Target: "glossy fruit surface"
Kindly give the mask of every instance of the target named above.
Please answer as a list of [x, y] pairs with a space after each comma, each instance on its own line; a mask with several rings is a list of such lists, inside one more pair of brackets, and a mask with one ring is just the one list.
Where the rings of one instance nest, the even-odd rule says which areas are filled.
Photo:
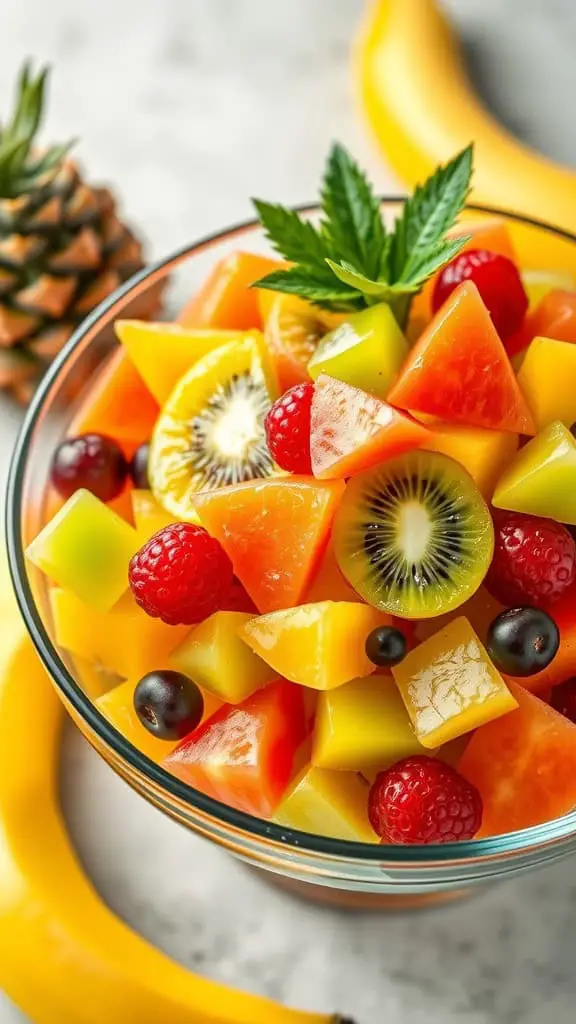
[[471, 739], [458, 766], [463, 775], [478, 788], [483, 800], [484, 814], [480, 836], [490, 836], [531, 827], [561, 816], [573, 810], [576, 805], [576, 726], [518, 684], [510, 683], [510, 689], [518, 706], [516, 710], [476, 730]]
[[373, 675], [353, 680], [345, 685], [319, 695], [313, 736], [312, 761], [316, 766], [328, 769], [357, 771], [380, 770], [409, 754], [423, 752], [424, 748], [414, 734], [407, 711], [396, 686], [390, 677]]
[[310, 453], [310, 428], [311, 408], [314, 391], [314, 384], [308, 382], [295, 385], [278, 398], [266, 415], [265, 422], [266, 439], [270, 453], [278, 466], [287, 471], [297, 474], [306, 474], [312, 472]]
[[552, 689], [550, 704], [557, 711], [573, 723], [576, 723], [576, 680], [572, 678]]
[[173, 652], [170, 658], [171, 666], [191, 677], [203, 688], [228, 703], [238, 704], [257, 689], [273, 680], [277, 674], [268, 664], [255, 654], [239, 635], [240, 628], [250, 621], [252, 615], [238, 611], [218, 611], [194, 628]]
[[554, 422], [540, 432], [537, 436], [522, 448], [500, 479], [493, 495], [493, 504], [497, 508], [553, 519], [561, 523], [576, 525], [576, 489], [574, 483], [576, 472], [576, 442], [568, 429], [561, 423]]
[[140, 544], [137, 532], [89, 491], [77, 490], [27, 548], [26, 557], [59, 586], [71, 591], [84, 602], [102, 612], [108, 611], [124, 593], [128, 586], [127, 565]]
[[148, 465], [149, 451], [150, 447], [149, 442], [143, 442], [135, 451], [130, 461], [129, 468], [130, 477], [135, 488], [143, 490], [150, 488], [148, 476]]
[[214, 268], [199, 290], [190, 300], [178, 317], [178, 322], [185, 327], [210, 327], [245, 330], [262, 326], [258, 301], [258, 290], [250, 287], [260, 278], [285, 266], [280, 261], [249, 252], [237, 251], [225, 256]]
[[161, 739], [153, 735], [144, 727], [134, 707], [134, 692], [138, 679], [130, 678], [101, 697], [96, 702], [96, 707], [104, 716], [121, 734], [129, 742], [140, 752], [156, 763], [160, 763], [171, 751], [176, 745], [176, 741], [169, 741]]
[[540, 609], [524, 607], [507, 609], [496, 618], [488, 631], [487, 650], [496, 667], [502, 672], [515, 677], [525, 677], [537, 674], [548, 666], [556, 656], [559, 646], [559, 633], [557, 625], [550, 615]]
[[477, 789], [448, 764], [425, 755], [416, 755], [403, 759], [378, 776], [370, 789], [369, 808], [370, 822], [383, 843], [402, 844], [425, 844], [454, 842], [472, 839], [478, 831], [482, 820], [482, 801]]
[[174, 523], [155, 534], [131, 559], [129, 567], [129, 584], [135, 599], [147, 614], [172, 625], [198, 623], [219, 610], [231, 587], [233, 574], [231, 562], [220, 544], [201, 527], [190, 523]]
[[61, 496], [67, 499], [80, 488], [88, 490], [103, 502], [110, 502], [122, 492], [128, 472], [128, 466], [123, 452], [119, 445], [110, 437], [100, 434], [90, 433], [67, 438], [59, 444], [54, 453], [51, 468], [51, 482]]
[[111, 436], [123, 445], [127, 443], [131, 447], [139, 444], [150, 436], [159, 412], [159, 406], [124, 349], [117, 349], [100, 371], [83, 399], [68, 428], [69, 436], [90, 433], [101, 433]]
[[495, 530], [495, 542], [493, 559], [485, 581], [486, 588], [504, 605], [511, 606], [530, 604], [540, 607], [553, 604], [576, 579], [576, 541], [565, 527], [551, 520], [533, 516], [498, 511], [494, 516]]
[[281, 679], [258, 691], [238, 706], [224, 706], [209, 719], [189, 738], [184, 740], [164, 762], [165, 768], [190, 785], [230, 806], [261, 817], [269, 817], [274, 813], [291, 779], [297, 752], [306, 736], [304, 690]]
[[376, 626], [389, 622], [389, 618], [375, 609], [361, 603], [327, 601], [273, 612], [248, 620], [240, 627], [240, 637], [281, 676], [299, 684], [320, 690], [338, 687], [352, 679], [370, 673], [375, 667], [366, 655], [365, 646], [367, 636]]
[[308, 370], [311, 377], [316, 380], [321, 374], [326, 374], [376, 396], [385, 399], [408, 351], [407, 343], [388, 305], [380, 304], [350, 316], [347, 320], [324, 337], [308, 364]]
[[333, 772], [307, 765], [297, 777], [283, 799], [274, 816], [275, 820], [285, 827], [324, 836], [365, 843], [376, 842], [377, 838], [368, 820], [367, 805], [369, 790], [365, 781], [355, 772]]
[[536, 337], [530, 343], [518, 374], [518, 383], [525, 396], [538, 429], [542, 429], [555, 421], [559, 421], [569, 428], [576, 419], [576, 344], [544, 337]]
[[345, 486], [341, 481], [319, 482], [306, 477], [290, 477], [253, 482], [196, 496], [196, 505], [202, 522], [213, 536], [218, 538], [231, 559], [236, 574], [261, 612], [292, 607], [300, 601], [314, 575], [325, 549], [335, 513]]
[[458, 618], [410, 652], [402, 662], [391, 670], [405, 703], [417, 737], [425, 747], [433, 749], [514, 709], [516, 702], [466, 619]]
[[135, 710], [141, 723], [151, 735], [163, 740], [179, 740], [197, 728], [203, 718], [204, 704], [202, 693], [194, 681], [182, 673], [164, 669], [152, 672], [140, 679], [134, 691], [133, 700]]
[[277, 372], [279, 387], [281, 392], [310, 379], [307, 365], [322, 338], [331, 328], [336, 317], [296, 296], [271, 292], [262, 290], [260, 294], [260, 305], [263, 315], [265, 306], [264, 335]]
[[501, 339], [505, 340], [520, 328], [528, 308], [528, 299], [518, 269], [512, 260], [504, 256], [485, 249], [467, 249], [459, 254], [442, 269], [436, 278], [432, 300], [432, 309], [435, 314], [455, 288], [465, 280], [471, 280], [476, 286]]
[[380, 626], [371, 632], [366, 639], [365, 648], [367, 656], [374, 665], [381, 667], [390, 667], [400, 662], [404, 658], [407, 651], [407, 643], [404, 634], [399, 630], [391, 626]]
[[528, 319], [527, 326], [531, 337], [541, 336], [572, 343], [576, 342], [576, 290], [572, 289], [553, 288], [545, 294]]
[[321, 374], [315, 384], [312, 400], [310, 441], [311, 467], [315, 477], [322, 479], [346, 478], [370, 468], [380, 462], [417, 447], [424, 446], [430, 433], [422, 424], [372, 395], [327, 375]]
[[474, 284], [468, 280], [457, 287], [434, 317], [412, 350], [388, 398], [391, 404], [410, 411], [429, 414], [447, 421], [478, 427], [530, 434], [535, 432], [532, 417], [521, 393], [507, 355], [486, 308]]
[[428, 427], [428, 435], [422, 447], [427, 450], [442, 453], [454, 459], [462, 465], [472, 477], [484, 498], [489, 501], [499, 478], [513, 459], [518, 449], [519, 440], [518, 435], [512, 432], [470, 427], [455, 424], [431, 423]]

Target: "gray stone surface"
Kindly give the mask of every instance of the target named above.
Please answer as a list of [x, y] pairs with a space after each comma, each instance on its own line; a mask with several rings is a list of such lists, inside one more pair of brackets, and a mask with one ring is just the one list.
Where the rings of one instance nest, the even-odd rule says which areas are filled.
[[[288, 5], [261, 0], [51, 0], [22, 0], [3, 5], [0, 38], [0, 95], [3, 109], [15, 68], [25, 53], [51, 59], [56, 66], [50, 136], [83, 135], [79, 152], [93, 174], [119, 182], [131, 218], [145, 226], [155, 257], [198, 235], [248, 215], [250, 194], [298, 202], [314, 195], [319, 169], [330, 139], [337, 136], [353, 148], [383, 190], [395, 185], [354, 113], [348, 71], [348, 46], [363, 5], [359, 0], [292, 0]], [[346, 915], [305, 906], [270, 889], [220, 851], [180, 829], [133, 795], [70, 729], [65, 751], [63, 778], [66, 811], [80, 854], [106, 900], [132, 925], [184, 964], [222, 980], [304, 1006], [353, 1012], [361, 1024], [538, 1024], [549, 1016], [558, 1024], [574, 1020], [576, 884], [572, 862], [515, 882], [459, 906], [415, 915]], [[551, 155], [576, 165], [576, 137], [570, 126], [575, 87], [576, 8], [572, 0], [448, 0], [470, 54], [473, 73], [489, 103], [514, 130]], [[19, 413], [5, 405], [0, 408], [0, 485], [4, 476]], [[16, 1024], [24, 1019], [5, 1001], [0, 1003], [0, 1024]]]

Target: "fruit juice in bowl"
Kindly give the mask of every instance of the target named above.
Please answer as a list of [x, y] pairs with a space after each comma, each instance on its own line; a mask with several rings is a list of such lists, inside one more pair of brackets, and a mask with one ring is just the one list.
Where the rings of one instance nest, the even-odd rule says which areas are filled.
[[[459, 155], [408, 201], [378, 200], [348, 153], [334, 146], [313, 221], [277, 206], [257, 203], [260, 220], [201, 242], [136, 277], [86, 321], [43, 382], [18, 441], [8, 490], [8, 547], [17, 594], [35, 645], [71, 715], [96, 749], [132, 786], [168, 814], [309, 897], [355, 905], [411, 905], [443, 898], [569, 853], [576, 836], [576, 634], [572, 611], [576, 586], [575, 489], [576, 356], [568, 279], [576, 270], [576, 240], [559, 230], [487, 209], [464, 208], [471, 168], [471, 151]], [[173, 320], [149, 325], [130, 318], [131, 302], [169, 279]]]

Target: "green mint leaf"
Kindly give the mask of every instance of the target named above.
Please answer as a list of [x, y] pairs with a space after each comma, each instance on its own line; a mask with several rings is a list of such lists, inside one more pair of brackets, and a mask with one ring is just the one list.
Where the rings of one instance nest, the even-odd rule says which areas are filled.
[[350, 311], [361, 309], [366, 305], [361, 294], [344, 285], [340, 285], [329, 270], [328, 283], [322, 276], [316, 275], [314, 268], [307, 266], [298, 266], [285, 271], [275, 271], [254, 283], [253, 287], [268, 289], [289, 294], [297, 295], [325, 308], [333, 310]]
[[323, 265], [325, 258], [330, 255], [324, 240], [313, 224], [302, 217], [295, 211], [278, 204], [272, 204], [254, 198], [253, 202], [268, 239], [276, 250], [285, 259], [292, 263], [303, 264]]
[[413, 279], [413, 269], [423, 262], [423, 256], [438, 244], [455, 221], [463, 206], [469, 191], [472, 168], [473, 148], [471, 144], [445, 166], [439, 167], [423, 185], [417, 187], [411, 197], [406, 200], [401, 214], [396, 223], [390, 251], [390, 277], [393, 282], [408, 281]]
[[390, 286], [385, 282], [375, 281], [367, 277], [345, 261], [342, 261], [338, 264], [328, 258], [326, 262], [337, 278], [343, 283], [367, 296], [375, 298], [383, 298], [389, 290]]
[[385, 243], [386, 233], [379, 202], [366, 176], [344, 147], [334, 144], [329, 155], [322, 184], [321, 199], [323, 214], [322, 233], [331, 251], [329, 255], [341, 260], [346, 260], [358, 268], [369, 277], [377, 277], [381, 269], [381, 256]]
[[405, 282], [418, 290], [430, 276], [434, 274], [457, 255], [471, 236], [458, 236], [457, 238], [449, 239], [440, 242], [433, 248], [422, 254], [420, 260], [414, 262], [411, 268], [409, 279]]

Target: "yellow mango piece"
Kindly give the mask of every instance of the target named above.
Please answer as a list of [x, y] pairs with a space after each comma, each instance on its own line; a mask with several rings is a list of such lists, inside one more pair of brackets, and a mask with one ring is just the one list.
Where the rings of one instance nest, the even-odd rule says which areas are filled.
[[123, 679], [116, 674], [101, 667], [95, 663], [76, 655], [71, 657], [74, 676], [87, 696], [94, 701], [121, 683]]
[[156, 500], [150, 490], [144, 489], [135, 489], [131, 490], [132, 513], [135, 526], [142, 545], [154, 534], [165, 527], [177, 521], [174, 517], [164, 510]]
[[137, 531], [112, 511], [89, 491], [81, 489], [73, 494], [28, 547], [26, 557], [58, 585], [71, 591], [84, 602], [102, 612], [106, 612], [117, 602], [128, 587], [128, 566], [131, 558], [140, 547]]
[[379, 675], [356, 679], [343, 686], [319, 695], [313, 737], [312, 762], [315, 766], [330, 769], [361, 771], [372, 768], [378, 771], [388, 767], [400, 759], [411, 754], [425, 752], [416, 737], [402, 699], [390, 676]]
[[380, 842], [369, 822], [367, 810], [369, 787], [356, 772], [333, 772], [308, 766], [300, 774], [276, 811], [275, 820], [285, 827], [324, 836], [365, 843]]
[[489, 500], [500, 475], [513, 458], [518, 448], [519, 438], [515, 433], [441, 423], [430, 426], [431, 434], [422, 447], [428, 450], [447, 455], [464, 466], [473, 478], [484, 497]]
[[318, 690], [327, 690], [374, 671], [375, 667], [365, 654], [365, 642], [368, 635], [377, 626], [391, 623], [390, 617], [366, 605], [349, 602], [325, 601], [274, 612], [249, 619], [238, 631], [243, 640], [280, 675], [287, 679]]
[[555, 519], [562, 523], [576, 525], [576, 441], [568, 429], [561, 422], [553, 422], [522, 448], [500, 479], [493, 495], [493, 505], [499, 508]]
[[109, 612], [101, 613], [83, 603], [70, 592], [55, 588], [51, 591], [50, 598], [55, 638], [57, 644], [64, 649], [124, 678], [134, 676], [138, 678], [150, 671], [168, 667], [169, 656], [190, 630], [189, 626], [172, 626], [149, 616], [136, 604], [131, 592], [127, 592]]
[[467, 620], [460, 617], [410, 652], [400, 664], [392, 668], [394, 678], [405, 704], [417, 737], [426, 748], [436, 748], [516, 708], [517, 703]]
[[569, 428], [576, 420], [576, 344], [537, 336], [531, 343], [525, 355], [517, 377], [520, 387], [539, 430], [558, 420]]
[[196, 683], [228, 703], [236, 704], [241, 702], [258, 688], [273, 680], [278, 674], [250, 648], [237, 633], [253, 617], [247, 613], [220, 610], [192, 629], [182, 643], [171, 653], [170, 666], [192, 678]]

